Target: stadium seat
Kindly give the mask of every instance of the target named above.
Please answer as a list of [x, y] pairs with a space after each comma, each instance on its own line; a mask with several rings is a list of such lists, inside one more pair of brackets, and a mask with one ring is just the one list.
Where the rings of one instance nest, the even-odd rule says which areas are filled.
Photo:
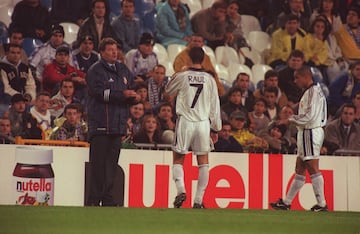
[[248, 38], [249, 44], [251, 48], [257, 50], [261, 55], [265, 49], [270, 49], [271, 43], [271, 38], [266, 32], [260, 31], [251, 31], [250, 33], [249, 31]]
[[52, 0], [40, 0], [41, 5], [48, 9], [49, 13], [51, 11], [52, 5]]
[[115, 17], [120, 15], [121, 13], [121, 0], [110, 0], [108, 1], [109, 5], [110, 10], [109, 8], [109, 11], [111, 15], [112, 13]]
[[158, 43], [155, 43], [154, 47], [153, 48], [153, 52], [156, 53], [156, 54], [158, 58], [159, 64], [162, 64], [168, 61], [168, 54], [166, 48], [162, 45]]
[[4, 25], [6, 24], [0, 21], [0, 43], [8, 43], [8, 29], [6, 25]]
[[239, 52], [240, 61], [245, 61], [244, 55], [245, 56], [249, 58], [253, 61], [254, 64], [262, 64], [264, 63], [263, 58], [259, 52], [253, 49], [251, 50], [247, 47], [242, 47], [241, 50], [241, 52]]
[[254, 64], [252, 68], [251, 67], [253, 77], [252, 78], [252, 82], [253, 82], [255, 86], [257, 86], [259, 82], [264, 80], [264, 76], [267, 71], [273, 69], [269, 66], [264, 64]]
[[42, 45], [43, 44], [39, 39], [31, 38], [24, 38], [23, 43], [23, 48], [28, 56], [30, 56], [36, 48]]
[[236, 78], [237, 76], [240, 72], [244, 72], [248, 74], [249, 74], [250, 80], [252, 80], [252, 76], [253, 77], [251, 69], [247, 66], [243, 64], [231, 63], [230, 64], [228, 67], [229, 77], [229, 81], [233, 82]]
[[251, 15], [241, 15], [241, 22], [242, 30], [244, 34], [244, 37], [247, 39], [250, 32], [253, 31], [262, 31], [261, 28], [259, 21], [257, 18]]
[[227, 69], [224, 65], [216, 63], [215, 65], [214, 63], [214, 67], [216, 72], [218, 76], [218, 77], [231, 83], [231, 80], [229, 78], [229, 73]]
[[202, 0], [202, 9], [205, 9], [211, 7], [215, 0]]
[[173, 65], [170, 61], [166, 61], [163, 63], [159, 63], [164, 66], [165, 66], [166, 70], [166, 71], [165, 75], [171, 77], [174, 73]]
[[231, 64], [229, 63], [240, 63], [239, 57], [235, 49], [231, 47], [227, 46], [218, 46], [215, 50], [215, 55], [217, 63], [221, 64], [227, 67]]
[[68, 43], [69, 44], [71, 44], [76, 41], [79, 28], [79, 27], [76, 23], [63, 22], [59, 24], [62, 26], [63, 26], [65, 33], [64, 41]]
[[176, 57], [180, 52], [186, 48], [186, 46], [185, 45], [177, 44], [171, 44], [167, 47], [168, 57], [170, 62], [173, 63]]
[[208, 46], [205, 45], [202, 47], [204, 51], [210, 58], [212, 64], [216, 64], [216, 59], [215, 54], [213, 50], [213, 49]]
[[7, 4], [8, 5], [1, 5], [0, 8], [0, 21], [4, 23], [7, 26], [5, 27], [9, 27], [9, 25], [11, 22], [11, 16], [13, 11], [13, 7]]
[[187, 4], [190, 9], [190, 18], [197, 12], [203, 8], [200, 0], [185, 0], [181, 1], [185, 4]]

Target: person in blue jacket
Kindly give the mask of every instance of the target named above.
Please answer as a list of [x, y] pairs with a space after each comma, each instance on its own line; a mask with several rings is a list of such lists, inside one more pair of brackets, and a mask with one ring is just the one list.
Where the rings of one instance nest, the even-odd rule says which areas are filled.
[[126, 133], [126, 126], [129, 113], [128, 108], [128, 104], [140, 100], [140, 98], [132, 88], [134, 79], [133, 75], [125, 65], [117, 61], [117, 42], [111, 38], [103, 38], [100, 43], [99, 48], [101, 59], [90, 67], [86, 77], [89, 92], [88, 101], [88, 116], [90, 151], [89, 159], [91, 171], [90, 194], [87, 200], [86, 204], [90, 206], [118, 206], [114, 200], [111, 192], [118, 162], [121, 145], [121, 139]]

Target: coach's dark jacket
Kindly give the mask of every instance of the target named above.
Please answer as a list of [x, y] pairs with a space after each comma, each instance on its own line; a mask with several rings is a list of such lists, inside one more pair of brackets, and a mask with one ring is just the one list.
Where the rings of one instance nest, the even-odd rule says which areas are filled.
[[86, 78], [89, 92], [88, 103], [88, 114], [89, 118], [88, 122], [89, 126], [89, 139], [95, 135], [103, 135], [116, 134], [125, 135], [129, 113], [128, 103], [129, 103], [133, 100], [124, 98], [123, 91], [127, 89], [132, 89], [134, 77], [127, 67], [123, 64], [118, 62], [116, 64], [116, 71], [111, 68], [105, 60], [102, 59], [91, 66], [87, 73]]

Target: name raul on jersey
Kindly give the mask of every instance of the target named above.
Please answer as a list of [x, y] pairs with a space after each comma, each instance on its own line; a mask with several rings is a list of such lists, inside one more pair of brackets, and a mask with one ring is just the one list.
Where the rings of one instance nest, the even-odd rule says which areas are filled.
[[188, 79], [190, 83], [205, 83], [204, 76], [198, 76], [188, 75]]

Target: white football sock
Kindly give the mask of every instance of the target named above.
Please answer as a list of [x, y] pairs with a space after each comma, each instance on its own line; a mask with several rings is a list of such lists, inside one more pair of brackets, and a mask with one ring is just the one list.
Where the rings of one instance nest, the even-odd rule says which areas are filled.
[[311, 175], [312, 184], [314, 192], [317, 202], [318, 205], [322, 207], [325, 207], [326, 203], [324, 193], [324, 179], [320, 171], [319, 173], [318, 173]]
[[203, 196], [208, 183], [209, 177], [209, 164], [201, 164], [203, 165], [199, 165], [199, 171], [197, 187], [194, 203], [201, 204], [202, 204]]
[[306, 176], [296, 174], [294, 179], [292, 183], [285, 199], [284, 198], [284, 203], [288, 205], [290, 205], [292, 201], [296, 195], [303, 186], [305, 183]]
[[177, 194], [184, 193], [186, 193], [185, 189], [184, 180], [184, 176], [183, 165], [179, 164], [174, 164], [172, 169], [173, 171], [173, 179], [175, 182], [175, 183], [177, 190]]

